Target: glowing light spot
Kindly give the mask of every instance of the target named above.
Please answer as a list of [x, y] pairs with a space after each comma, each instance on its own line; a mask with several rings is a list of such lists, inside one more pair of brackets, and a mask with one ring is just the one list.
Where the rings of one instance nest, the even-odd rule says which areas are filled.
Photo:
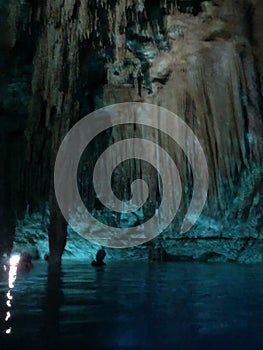
[[11, 327], [6, 330], [6, 334], [11, 334], [12, 328]]
[[11, 308], [11, 301], [9, 300], [7, 300], [6, 305]]
[[3, 265], [4, 271], [8, 270], [7, 269], [6, 265]]
[[6, 314], [5, 321], [8, 321], [11, 317], [11, 313], [8, 311]]
[[9, 273], [9, 277], [8, 281], [9, 283], [9, 287], [10, 289], [14, 288], [14, 283], [16, 279], [17, 266], [12, 266], [10, 265]]
[[6, 294], [8, 299], [11, 300], [13, 299], [13, 297], [10, 292], [9, 290], [7, 294]]
[[11, 267], [12, 266], [17, 266], [20, 260], [20, 255], [13, 255], [15, 256], [11, 256], [9, 262]]

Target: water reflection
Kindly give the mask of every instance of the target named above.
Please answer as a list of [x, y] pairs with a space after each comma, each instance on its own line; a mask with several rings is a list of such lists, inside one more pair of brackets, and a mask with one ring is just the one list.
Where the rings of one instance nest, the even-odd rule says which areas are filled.
[[11, 313], [8, 311], [7, 311], [5, 319], [5, 321], [8, 321], [11, 317]]
[[43, 325], [41, 329], [41, 339], [43, 339], [45, 344], [43, 348], [50, 349], [63, 349], [60, 325], [61, 312], [60, 308], [63, 303], [64, 299], [64, 295], [62, 291], [62, 277], [63, 275], [61, 269], [53, 271], [50, 267], [48, 270], [48, 275], [46, 287], [46, 292], [44, 297], [42, 306], [43, 314]]
[[[9, 270], [0, 269], [1, 324], [0, 349], [64, 349], [143, 349], [210, 349], [216, 350], [225, 349], [263, 349], [262, 330], [262, 270], [262, 266], [248, 267], [233, 265], [183, 264], [144, 264], [140, 263], [108, 264], [104, 269], [93, 269], [85, 262], [64, 262], [62, 272], [47, 271], [47, 265], [43, 262], [38, 262], [31, 274], [20, 274], [15, 281], [13, 271], [9, 278]], [[9, 282], [15, 287], [9, 289]]]
[[11, 313], [13, 297], [12, 290], [14, 289], [17, 276], [17, 270], [20, 257], [19, 255], [15, 255], [17, 256], [12, 256], [9, 261], [9, 264], [4, 264], [3, 267], [3, 271], [5, 275], [8, 271], [8, 288], [9, 288], [5, 296], [5, 310], [4, 323], [5, 321], [4, 328], [4, 333], [8, 335], [12, 333], [11, 317]]

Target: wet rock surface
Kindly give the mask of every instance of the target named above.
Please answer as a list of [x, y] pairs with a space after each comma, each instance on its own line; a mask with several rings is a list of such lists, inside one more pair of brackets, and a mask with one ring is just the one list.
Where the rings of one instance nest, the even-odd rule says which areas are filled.
[[[185, 259], [214, 261], [262, 262], [262, 137], [263, 35], [261, 27], [263, 13], [260, 0], [234, 2], [230, 0], [212, 1], [76, 1], [49, 1], [39, 4], [27, 1], [21, 2], [11, 0], [7, 3], [1, 2], [2, 30], [7, 32], [7, 39], [0, 42], [5, 54], [0, 58], [3, 68], [1, 114], [2, 122], [0, 159], [2, 164], [0, 186], [1, 225], [0, 244], [3, 250], [11, 250], [16, 227], [15, 247], [32, 242], [42, 254], [47, 248], [47, 236], [55, 260], [60, 258], [66, 243], [67, 227], [55, 200], [52, 176], [56, 154], [63, 137], [75, 122], [95, 109], [119, 102], [147, 102], [167, 108], [185, 120], [198, 137], [206, 154], [210, 175], [208, 200], [203, 216], [192, 230], [181, 236], [179, 230], [186, 206], [191, 196], [191, 178], [185, 158], [170, 141], [161, 136], [161, 145], [170, 152], [181, 169], [181, 176], [186, 188], [184, 202], [177, 217], [170, 227], [157, 239], [142, 247], [132, 251], [131, 256], [156, 256], [166, 260]], [[88, 167], [83, 172], [84, 179], [94, 164], [97, 149], [125, 135], [121, 130], [112, 130], [103, 143], [95, 144], [88, 155]], [[50, 219], [41, 227], [44, 215], [42, 209], [49, 200]], [[142, 96], [138, 96], [137, 73], [141, 69], [143, 76]], [[121, 224], [121, 219], [99, 210], [98, 216], [107, 216], [109, 221]], [[136, 174], [136, 164], [131, 162], [127, 166], [126, 173]], [[89, 207], [95, 207], [95, 199], [88, 187]], [[30, 223], [32, 215], [39, 215], [39, 222], [36, 227]], [[27, 206], [30, 214], [22, 226], [16, 220], [23, 220]], [[80, 252], [69, 239], [66, 249]], [[119, 188], [124, 188], [127, 182], [124, 177]]]

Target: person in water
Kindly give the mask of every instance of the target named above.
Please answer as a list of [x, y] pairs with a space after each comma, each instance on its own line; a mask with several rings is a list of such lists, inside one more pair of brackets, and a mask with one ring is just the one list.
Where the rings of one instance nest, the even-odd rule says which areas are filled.
[[21, 253], [20, 259], [18, 264], [18, 268], [21, 270], [26, 271], [30, 270], [34, 267], [32, 262], [32, 258], [30, 254], [28, 253], [23, 253], [22, 255]]
[[48, 262], [49, 258], [49, 254], [47, 252], [44, 256], [44, 260]]
[[103, 261], [106, 255], [106, 254], [105, 250], [101, 249], [97, 252], [96, 257], [96, 262], [94, 259], [91, 264], [93, 266], [102, 266], [106, 265], [104, 261]]

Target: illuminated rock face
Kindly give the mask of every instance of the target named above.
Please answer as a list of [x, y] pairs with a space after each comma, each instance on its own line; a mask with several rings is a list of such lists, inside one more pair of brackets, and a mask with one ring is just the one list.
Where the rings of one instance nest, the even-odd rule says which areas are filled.
[[[52, 260], [59, 261], [66, 242], [66, 224], [58, 208], [54, 195], [52, 172], [57, 151], [64, 136], [76, 121], [93, 110], [113, 103], [139, 101], [160, 105], [175, 113], [187, 122], [197, 136], [205, 151], [209, 167], [210, 183], [207, 206], [197, 226], [182, 237], [178, 231], [191, 194], [191, 171], [183, 154], [162, 135], [161, 141], [162, 147], [173, 153], [179, 168], [182, 181], [186, 189], [185, 200], [174, 223], [164, 234], [149, 244], [150, 256], [155, 259], [184, 259], [262, 261], [262, 240], [261, 197], [262, 132], [263, 40], [261, 27], [263, 12], [260, 0], [234, 2], [230, 0], [197, 1], [97, 0], [47, 1], [46, 6], [10, 0], [8, 5], [1, 5], [9, 15], [6, 19], [8, 39], [5, 45], [9, 57], [4, 64], [6, 71], [6, 103], [1, 106], [5, 119], [9, 118], [4, 129], [7, 150], [1, 154], [3, 169], [10, 169], [7, 184], [2, 181], [1, 188], [13, 187], [12, 197], [5, 189], [1, 198], [1, 208], [10, 207], [23, 214], [27, 202], [31, 212], [40, 212], [44, 202], [49, 201], [50, 213], [49, 238]], [[115, 129], [103, 144], [93, 145], [93, 153], [88, 155], [89, 166], [82, 174], [83, 179], [89, 172], [94, 162], [93, 154], [122, 136], [122, 132]], [[139, 172], [136, 164], [131, 162], [125, 170], [117, 170], [116, 177], [120, 174], [144, 174], [152, 169], [142, 168]], [[142, 97], [138, 97], [136, 75], [141, 68], [144, 78]], [[14, 226], [15, 214], [2, 221], [5, 228]], [[17, 158], [12, 166], [7, 159], [15, 146], [17, 150]], [[126, 180], [123, 176], [120, 193], [125, 192]], [[93, 196], [87, 205], [92, 209], [96, 204]], [[27, 58], [23, 52], [25, 47], [30, 49]], [[153, 212], [150, 204], [146, 216]], [[20, 137], [10, 137], [15, 132]], [[85, 193], [90, 198], [91, 192]]]

